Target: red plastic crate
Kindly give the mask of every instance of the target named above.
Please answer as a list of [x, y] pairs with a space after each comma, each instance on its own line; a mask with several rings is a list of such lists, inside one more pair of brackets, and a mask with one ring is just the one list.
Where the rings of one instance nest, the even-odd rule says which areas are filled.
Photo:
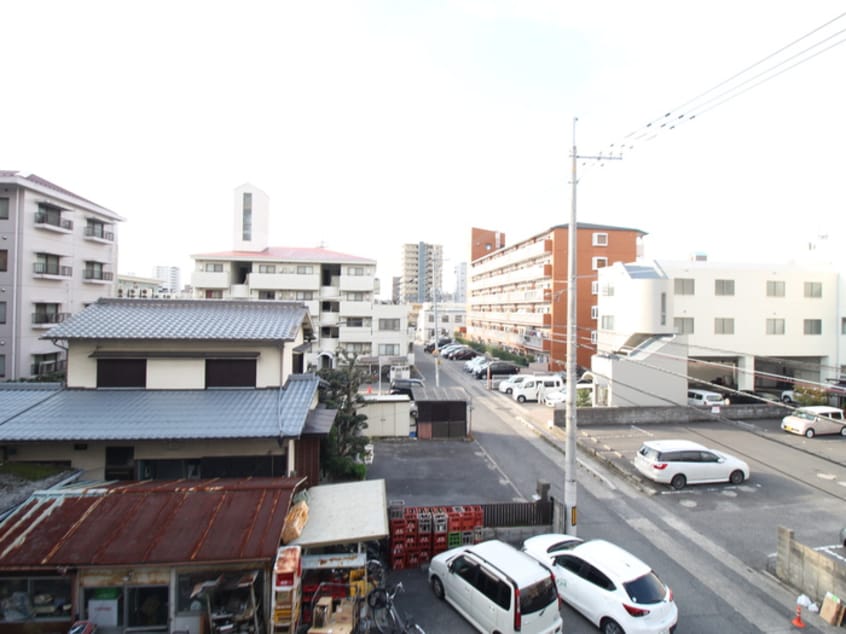
[[406, 569], [406, 560], [404, 555], [402, 556], [391, 556], [390, 561], [390, 565], [391, 569], [396, 570]]

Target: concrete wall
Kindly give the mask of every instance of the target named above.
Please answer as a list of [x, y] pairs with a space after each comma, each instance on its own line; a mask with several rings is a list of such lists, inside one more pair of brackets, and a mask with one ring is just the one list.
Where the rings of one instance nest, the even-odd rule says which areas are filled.
[[781, 581], [800, 591], [821, 605], [826, 593], [830, 592], [840, 597], [846, 596], [846, 564], [800, 543], [794, 539], [794, 531], [783, 527], [778, 527], [778, 542], [777, 546], [776, 575]]
[[[692, 407], [648, 407], [609, 407], [579, 408], [577, 414], [578, 425], [603, 424], [652, 424], [656, 423], [673, 424], [684, 424], [692, 422], [717, 420], [720, 416], [735, 420], [750, 419], [776, 419], [787, 415], [788, 409], [777, 404], [772, 405], [733, 405], [721, 407], [719, 415], [711, 413], [710, 409], [706, 408], [697, 409]], [[563, 407], [554, 410], [554, 421], [556, 426], [564, 427], [566, 413]]]

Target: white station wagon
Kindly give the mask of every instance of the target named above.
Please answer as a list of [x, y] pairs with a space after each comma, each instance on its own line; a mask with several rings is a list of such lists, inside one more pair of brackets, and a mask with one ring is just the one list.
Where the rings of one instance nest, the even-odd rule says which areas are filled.
[[805, 436], [810, 439], [819, 434], [839, 434], [846, 437], [846, 422], [843, 410], [835, 407], [825, 406], [808, 406], [798, 408], [791, 414], [783, 418], [781, 427], [784, 431]]

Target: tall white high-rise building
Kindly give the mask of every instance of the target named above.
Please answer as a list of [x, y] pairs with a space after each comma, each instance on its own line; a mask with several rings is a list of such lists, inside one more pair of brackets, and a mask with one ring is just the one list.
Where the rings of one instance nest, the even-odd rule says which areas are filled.
[[162, 287], [170, 293], [177, 293], [181, 290], [180, 273], [180, 269], [175, 266], [158, 265], [154, 267], [153, 277], [162, 281]]
[[443, 292], [443, 246], [420, 242], [402, 245], [402, 273], [400, 281], [400, 290], [399, 301], [409, 303], [420, 303], [434, 301], [435, 297], [434, 293], [436, 289], [440, 298]]

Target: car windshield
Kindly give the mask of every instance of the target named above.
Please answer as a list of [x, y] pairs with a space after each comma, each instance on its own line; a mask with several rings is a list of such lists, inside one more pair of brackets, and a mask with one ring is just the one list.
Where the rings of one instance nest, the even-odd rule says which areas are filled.
[[545, 577], [544, 579], [532, 585], [520, 589], [520, 609], [522, 614], [530, 614], [541, 610], [547, 607], [553, 602], [557, 602], [558, 596], [555, 585], [551, 577]]
[[794, 411], [794, 416], [806, 420], [814, 420], [816, 416], [812, 413], [807, 411], [800, 410]]
[[659, 578], [654, 572], [650, 571], [648, 574], [623, 584], [626, 591], [629, 596], [635, 603], [642, 604], [654, 604], [663, 601], [666, 595], [666, 588]]

